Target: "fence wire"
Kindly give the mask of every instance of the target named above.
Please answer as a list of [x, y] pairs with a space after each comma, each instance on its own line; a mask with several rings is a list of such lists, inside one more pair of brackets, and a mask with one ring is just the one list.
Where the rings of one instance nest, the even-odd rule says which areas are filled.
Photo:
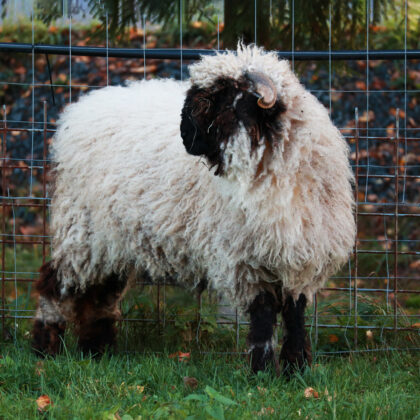
[[[375, 51], [370, 44], [372, 4], [366, 1], [366, 47], [364, 51], [333, 51], [331, 5], [329, 9], [329, 40], [326, 51], [296, 51], [293, 35], [291, 50], [278, 52], [280, 56], [289, 58], [296, 71], [312, 76], [305, 85], [324, 103], [350, 146], [350, 157], [355, 176], [356, 219], [358, 230], [354, 253], [342, 271], [331, 278], [328, 284], [315, 297], [307, 318], [313, 343], [321, 354], [341, 354], [347, 352], [419, 349], [418, 335], [420, 328], [420, 222], [420, 130], [417, 117], [420, 90], [408, 86], [409, 76], [420, 77], [420, 51], [407, 50], [407, 1], [404, 18], [404, 43], [399, 51]], [[178, 79], [185, 78], [188, 71], [186, 66], [201, 55], [215, 52], [183, 49], [182, 15], [180, 19], [179, 49], [153, 49], [152, 32], [145, 32], [149, 25], [144, 15], [140, 17], [141, 48], [110, 48], [107, 14], [104, 47], [72, 46], [72, 15], [65, 16], [69, 31], [69, 45], [36, 45], [35, 15], [32, 9], [31, 20], [32, 44], [0, 43], [0, 53], [13, 58], [14, 72], [22, 71], [14, 57], [24, 54], [31, 60], [27, 76], [0, 80], [0, 87], [16, 90], [13, 100], [2, 106], [1, 131], [1, 206], [2, 210], [1, 253], [1, 322], [4, 340], [18, 337], [20, 328], [25, 333], [29, 328], [25, 321], [34, 317], [35, 299], [31, 286], [38, 276], [37, 268], [51, 256], [51, 240], [48, 227], [50, 204], [48, 189], [50, 161], [48, 147], [54, 134], [57, 111], [86, 91], [122, 82], [120, 75], [130, 78], [152, 78], [157, 67], [178, 67]], [[180, 293], [175, 286], [163, 281], [157, 284], [142, 283], [140, 294], [138, 290], [122, 306], [126, 339], [124, 347], [128, 348], [128, 328], [139, 325], [147, 329], [153, 328], [159, 334], [181, 334], [185, 342], [207, 345], [212, 335], [223, 340], [225, 336], [215, 334], [219, 330], [226, 330], [231, 340], [226, 352], [244, 352], [244, 333], [249, 322], [211, 292], [197, 296], [190, 312], [175, 304]], [[403, 78], [397, 89], [391, 78], [379, 81], [375, 70], [385, 64]], [[105, 67], [106, 71], [94, 79], [80, 80], [76, 75], [83, 63], [91, 70]], [[386, 122], [374, 113], [391, 98], [398, 106], [390, 108], [392, 120]], [[30, 111], [15, 112], [25, 95], [30, 95]], [[128, 60], [133, 73], [120, 71], [119, 59]], [[220, 32], [223, 16], [217, 15], [217, 49], [221, 43]], [[50, 73], [47, 79], [37, 75], [47, 62]], [[353, 69], [347, 73], [337, 67], [342, 60]], [[297, 25], [292, 1], [291, 23], [293, 34]], [[311, 80], [316, 81], [320, 77], [327, 81], [311, 90]], [[257, 4], [255, 0], [255, 39], [257, 43]], [[348, 101], [355, 106], [343, 108], [342, 103]], [[328, 67], [322, 67], [319, 60], [326, 60]], [[53, 58], [51, 70], [48, 59], [49, 54]], [[63, 63], [67, 63], [67, 73], [63, 72]], [[299, 70], [299, 63], [305, 63], [305, 67]], [[54, 66], [61, 66], [59, 71], [54, 72]], [[88, 64], [85, 57], [94, 57]], [[193, 299], [184, 294], [182, 299]]]

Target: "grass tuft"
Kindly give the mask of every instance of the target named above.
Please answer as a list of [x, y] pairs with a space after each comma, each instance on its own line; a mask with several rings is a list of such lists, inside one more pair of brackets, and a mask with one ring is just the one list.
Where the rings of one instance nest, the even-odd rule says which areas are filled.
[[[244, 357], [193, 354], [187, 359], [170, 358], [168, 353], [154, 354], [128, 354], [106, 355], [98, 361], [80, 355], [72, 348], [56, 358], [38, 359], [26, 344], [22, 346], [5, 346], [0, 359], [0, 417], [7, 419], [33, 419], [41, 417], [36, 401], [42, 394], [48, 396], [53, 403], [45, 409], [43, 416], [56, 419], [160, 419], [252, 419], [256, 417], [281, 419], [298, 418], [331, 418], [348, 419], [369, 418], [392, 419], [417, 419], [420, 411], [418, 355], [399, 352], [352, 356], [343, 358], [317, 358], [312, 368], [288, 382], [268, 372], [254, 376], [249, 373], [248, 364]], [[198, 381], [193, 388], [185, 385], [184, 377], [194, 378]], [[313, 388], [309, 397], [305, 397], [305, 389]]]

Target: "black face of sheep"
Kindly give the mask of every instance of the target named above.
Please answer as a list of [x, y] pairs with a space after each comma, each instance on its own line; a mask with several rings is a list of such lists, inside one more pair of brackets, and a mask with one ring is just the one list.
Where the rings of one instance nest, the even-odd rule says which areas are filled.
[[223, 160], [223, 151], [227, 143], [231, 140], [242, 124], [247, 129], [253, 151], [263, 140], [271, 146], [275, 140], [280, 138], [281, 126], [279, 116], [286, 110], [285, 106], [277, 96], [276, 90], [271, 80], [266, 76], [260, 73], [247, 73], [237, 80], [230, 78], [218, 78], [213, 85], [207, 88], [200, 88], [194, 85], [188, 90], [182, 112], [181, 129], [181, 134], [186, 151], [193, 156], [204, 155], [209, 162], [211, 167], [216, 167], [215, 174], [219, 175], [224, 173]]

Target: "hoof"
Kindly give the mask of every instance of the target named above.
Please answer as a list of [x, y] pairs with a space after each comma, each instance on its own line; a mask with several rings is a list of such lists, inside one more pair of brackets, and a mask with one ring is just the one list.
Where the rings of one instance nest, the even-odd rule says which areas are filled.
[[83, 325], [82, 329], [78, 331], [79, 338], [78, 339], [78, 344], [81, 351], [86, 355], [90, 353], [92, 356], [99, 357], [108, 349], [112, 349], [115, 345], [116, 338], [115, 319], [109, 318], [104, 318], [95, 321], [87, 325]]
[[282, 372], [285, 377], [290, 378], [294, 373], [298, 372], [302, 373], [306, 366], [311, 366], [312, 360], [311, 348], [309, 342], [303, 343], [298, 343], [291, 341], [286, 341], [283, 345], [281, 350], [280, 357], [280, 363], [282, 367]]
[[270, 365], [274, 363], [274, 351], [270, 343], [263, 346], [254, 346], [250, 351], [250, 360], [252, 372], [256, 374], [260, 371], [265, 371]]

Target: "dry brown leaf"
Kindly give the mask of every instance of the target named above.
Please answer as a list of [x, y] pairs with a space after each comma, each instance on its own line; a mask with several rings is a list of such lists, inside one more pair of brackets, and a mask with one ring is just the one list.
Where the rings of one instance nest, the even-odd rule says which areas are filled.
[[187, 388], [194, 389], [196, 389], [198, 385], [198, 381], [196, 378], [192, 377], [187, 377], [187, 376], [183, 378], [184, 384]]
[[42, 412], [46, 411], [49, 407], [49, 406], [53, 405], [53, 403], [49, 397], [48, 395], [42, 395], [36, 400], [38, 411], [42, 413]]
[[362, 81], [356, 81], [355, 85], [358, 90], [366, 90], [366, 83]]
[[332, 397], [333, 396], [329, 395], [329, 392], [327, 388], [325, 388], [324, 393], [325, 397], [326, 395], [327, 401], [331, 402], [332, 401]]
[[375, 120], [375, 113], [371, 110], [368, 111], [370, 112], [366, 112], [366, 111], [359, 117], [359, 121], [365, 123], [369, 121]]
[[142, 67], [143, 66], [138, 67], [134, 67], [130, 69], [130, 72], [136, 74], [143, 74], [145, 70], [147, 74], [148, 73], [155, 73], [157, 70], [157, 65], [148, 65], [150, 66], [146, 66], [146, 68]]
[[337, 343], [339, 340], [338, 336], [334, 334], [330, 334], [329, 337], [329, 342], [332, 343]]
[[260, 394], [262, 395], [266, 394], [267, 390], [266, 388], [257, 386], [257, 388]]
[[273, 408], [269, 406], [270, 407], [262, 407], [260, 411], [256, 414], [259, 416], [262, 416], [272, 414], [274, 414], [275, 410]]
[[420, 269], [420, 259], [418, 259], [410, 263], [409, 267], [415, 269]]
[[304, 394], [305, 398], [319, 398], [319, 393], [311, 387], [309, 387], [304, 390]]
[[45, 371], [43, 361], [38, 361], [36, 364], [35, 370], [35, 374], [38, 376], [40, 376], [45, 373]]
[[178, 358], [178, 361], [181, 362], [187, 362], [190, 357], [190, 352], [182, 353], [184, 352], [179, 351], [178, 352], [171, 354], [167, 357], [172, 358]]
[[25, 67], [23, 66], [19, 66], [14, 69], [14, 73], [19, 75], [23, 75], [26, 74], [26, 70], [27, 71]]

